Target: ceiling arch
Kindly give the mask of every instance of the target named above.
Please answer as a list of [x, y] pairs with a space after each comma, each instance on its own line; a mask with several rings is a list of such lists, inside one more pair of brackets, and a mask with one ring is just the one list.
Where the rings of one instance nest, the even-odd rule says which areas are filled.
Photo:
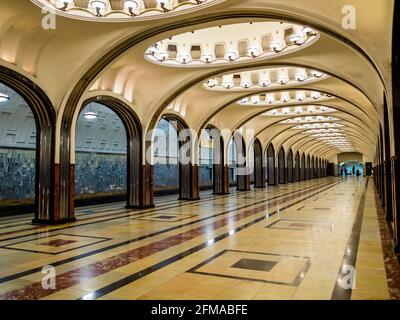
[[[377, 130], [382, 122], [383, 94], [390, 92], [390, 73], [386, 71], [390, 63], [389, 44], [382, 41], [383, 35], [388, 32], [380, 22], [392, 19], [394, 1], [385, 4], [371, 3], [367, 6], [377, 13], [369, 20], [363, 20], [356, 32], [343, 30], [337, 22], [340, 15], [340, 8], [337, 3], [307, 5], [305, 0], [290, 0], [281, 4], [265, 1], [261, 7], [258, 0], [229, 1], [209, 1], [210, 5], [193, 3], [196, 10], [182, 10], [178, 19], [174, 18], [173, 10], [160, 12], [160, 19], [155, 19], [151, 23], [134, 16], [126, 23], [92, 23], [60, 17], [56, 31], [48, 32], [39, 27], [42, 16], [39, 9], [32, 4], [6, 0], [0, 25], [0, 65], [15, 63], [15, 68], [30, 74], [48, 95], [53, 102], [58, 115], [57, 139], [62, 141], [71, 136], [70, 125], [83, 96], [92, 93], [120, 96], [138, 116], [145, 131], [153, 127], [165, 112], [182, 113], [185, 121], [197, 130], [211, 123], [221, 128], [232, 127], [236, 129], [241, 127], [259, 129], [273, 121], [262, 113], [271, 109], [237, 104], [238, 98], [247, 92], [228, 90], [206, 90], [203, 83], [208, 79], [238, 72], [244, 73], [257, 69], [281, 66], [303, 67], [323, 72], [328, 76], [309, 83], [291, 83], [286, 89], [304, 89], [330, 93], [335, 98], [325, 103], [335, 108], [348, 121], [350, 114], [359, 120], [353, 120], [361, 126], [351, 128], [369, 136], [378, 134]], [[239, 23], [274, 23], [274, 21], [310, 27], [318, 31], [318, 40], [305, 48], [282, 55], [277, 55], [265, 61], [251, 56], [251, 46], [247, 45], [248, 58], [235, 64], [230, 60], [223, 64], [199, 68], [186, 66], [182, 68], [170, 68], [144, 61], [144, 54], [151, 44], [181, 34], [201, 29], [222, 27]], [[372, 16], [361, 0], [354, 0], [360, 17]], [[273, 92], [270, 87], [251, 90], [250, 95]], [[66, 146], [57, 144], [57, 159]], [[52, 81], [52, 74], [63, 75], [59, 81]], [[55, 48], [58, 44], [59, 56], [54, 56]], [[83, 51], [88, 58], [77, 57]], [[275, 130], [281, 126], [277, 125], [271, 128]], [[388, 103], [391, 109], [391, 103], [389, 94]], [[284, 139], [284, 134], [277, 139]], [[26, 13], [22, 18], [20, 12]], [[24, 52], [32, 52], [31, 56]]]

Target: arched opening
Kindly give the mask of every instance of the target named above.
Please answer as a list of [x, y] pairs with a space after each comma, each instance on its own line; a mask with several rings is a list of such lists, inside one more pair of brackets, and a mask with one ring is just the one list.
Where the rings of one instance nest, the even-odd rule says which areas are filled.
[[299, 182], [301, 179], [301, 169], [300, 156], [299, 152], [297, 152], [295, 157], [294, 172], [294, 182]]
[[165, 115], [159, 121], [155, 131], [154, 144], [154, 155], [155, 191], [156, 195], [174, 194], [179, 193], [179, 200], [192, 200], [199, 199], [199, 168], [192, 165], [192, 139], [191, 132], [185, 122], [181, 119], [173, 115]]
[[363, 164], [358, 161], [350, 160], [343, 162], [339, 163], [339, 172], [340, 176], [344, 177], [348, 176], [359, 177], [364, 175], [364, 171]]
[[154, 159], [154, 174], [155, 178], [154, 183], [154, 191], [156, 196], [171, 194], [179, 194], [179, 183], [178, 140], [178, 133], [175, 125], [167, 119], [162, 118], [158, 123], [155, 130], [155, 135], [153, 143]]
[[[250, 179], [249, 168], [247, 167], [246, 154], [246, 145], [244, 140], [240, 133], [236, 132], [232, 137], [229, 146], [228, 150], [230, 159], [230, 169], [234, 169], [232, 171], [232, 175], [230, 175], [231, 181], [232, 185], [236, 181], [237, 190], [241, 191], [245, 191], [250, 190]], [[235, 175], [235, 177], [232, 176]]]
[[285, 152], [283, 147], [281, 147], [278, 156], [278, 183], [281, 184], [285, 184], [286, 182], [286, 169]]
[[315, 179], [315, 160], [314, 156], [312, 156], [310, 162], [310, 179]]
[[237, 185], [237, 148], [233, 138], [232, 138], [229, 143], [228, 148], [228, 174], [229, 180], [228, 178], [229, 183], [229, 187], [232, 187]]
[[266, 169], [267, 175], [267, 179], [268, 185], [272, 186], [276, 185], [276, 178], [275, 159], [275, 150], [272, 144], [272, 143], [268, 146], [266, 154], [267, 166], [267, 171]]
[[265, 172], [263, 155], [261, 142], [257, 139], [254, 142], [253, 146], [254, 152], [254, 184], [255, 188], [265, 188], [265, 175], [264, 170]]
[[314, 159], [314, 170], [313, 168], [314, 174], [314, 179], [317, 179], [318, 177], [318, 160], [316, 156]]
[[211, 125], [201, 132], [200, 149], [200, 174], [201, 188], [207, 188], [211, 180], [213, 194], [229, 194], [229, 187], [227, 167], [225, 167], [224, 144], [223, 138], [218, 128]]
[[0, 187], [0, 214], [6, 214], [34, 212], [35, 199], [36, 161], [36, 125], [34, 117], [28, 103], [15, 91], [0, 82], [0, 92], [8, 97], [7, 101], [0, 102], [0, 178], [1, 182]]
[[[0, 104], [0, 129], [1, 157], [0, 168], [1, 190], [0, 202], [1, 211], [11, 213], [18, 212], [18, 208], [23, 212], [34, 212], [33, 223], [54, 223], [59, 221], [58, 209], [55, 205], [55, 173], [58, 173], [58, 166], [54, 165], [54, 134], [55, 114], [52, 104], [44, 92], [35, 84], [23, 76], [9, 69], [0, 66], [0, 92], [10, 98]], [[17, 203], [11, 203], [15, 199]], [[24, 202], [25, 206], [20, 204]]]
[[306, 180], [312, 179], [311, 178], [311, 160], [310, 155], [307, 156], [306, 167]]
[[199, 145], [199, 179], [200, 189], [203, 190], [213, 189], [214, 181], [214, 169], [213, 165], [215, 161], [214, 140], [208, 130], [203, 130], [201, 133]]
[[301, 173], [300, 175], [301, 181], [305, 181], [307, 179], [306, 170], [306, 160], [304, 152], [301, 157], [301, 168], [300, 173]]
[[122, 122], [118, 115], [105, 106], [92, 102], [83, 108], [78, 117], [76, 128], [75, 171], [75, 206], [117, 201], [121, 201], [126, 198], [127, 184], [127, 136], [126, 131]]
[[318, 160], [318, 177], [321, 178], [322, 176], [322, 162], [320, 158]]
[[289, 183], [293, 183], [294, 181], [294, 166], [293, 155], [293, 151], [290, 149], [288, 153], [287, 162], [287, 180]]
[[120, 101], [110, 97], [96, 97], [85, 102], [76, 122], [75, 147], [74, 193], [75, 205], [85, 205], [95, 203], [103, 203], [126, 200], [126, 207], [131, 208], [137, 208], [141, 206], [141, 129], [139, 121], [131, 108]]

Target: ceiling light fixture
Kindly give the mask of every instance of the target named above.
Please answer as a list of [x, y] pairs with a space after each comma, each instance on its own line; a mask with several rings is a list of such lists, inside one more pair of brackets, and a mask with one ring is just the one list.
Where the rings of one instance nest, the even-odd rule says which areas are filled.
[[233, 51], [227, 51], [225, 54], [226, 59], [232, 62], [236, 57], [236, 53]]
[[191, 57], [189, 54], [181, 54], [179, 57], [179, 61], [183, 64], [187, 64], [190, 61]]
[[107, 6], [105, 2], [100, 0], [94, 0], [96, 1], [91, 1], [91, 7], [95, 9], [96, 11], [96, 16], [98, 17], [102, 17], [101, 10], [106, 8]]
[[165, 51], [161, 51], [158, 53], [159, 61], [161, 61], [162, 62], [168, 59], [169, 57], [169, 53]]
[[128, 9], [128, 10], [132, 17], [137, 15], [133, 12], [134, 9], [138, 9], [139, 5], [137, 1], [131, 0], [125, 0], [124, 3], [124, 8]]
[[5, 102], [11, 99], [10, 98], [8, 95], [1, 93], [0, 94], [0, 104], [1, 102]]
[[315, 30], [310, 27], [306, 26], [305, 25], [302, 29], [302, 32], [308, 35], [311, 35], [315, 33]]
[[98, 118], [100, 116], [97, 113], [92, 111], [91, 106], [90, 104], [88, 110], [84, 112], [84, 115], [83, 115], [86, 120], [94, 120]]
[[318, 71], [314, 70], [312, 71], [311, 72], [311, 73], [314, 77], [319, 78], [323, 76], [323, 73], [322, 73]]
[[282, 85], [284, 85], [290, 80], [286, 77], [280, 77], [278, 80], [278, 82]]
[[242, 87], [247, 89], [248, 88], [251, 86], [251, 82], [248, 80], [243, 80], [241, 84]]
[[210, 53], [204, 53], [202, 56], [206, 63], [211, 63], [212, 59], [213, 59], [213, 55]]
[[270, 95], [268, 95], [266, 101], [270, 104], [274, 103], [276, 100], [274, 95], [272, 94]]
[[272, 83], [268, 80], [264, 79], [262, 80], [260, 80], [259, 84], [261, 85], [259, 86], [266, 87]]
[[165, 11], [163, 12], [168, 12], [170, 11], [167, 7], [166, 9], [166, 5], [170, 3], [170, 0], [157, 0], [157, 1], [162, 9]]
[[260, 53], [258, 49], [254, 47], [251, 48], [250, 47], [248, 51], [249, 53], [252, 58], [256, 58]]
[[59, 8], [59, 10], [64, 11], [66, 11], [67, 7], [68, 9], [69, 4], [73, 2], [73, 0], [64, 0], [63, 3], [64, 6], [61, 8]]
[[297, 45], [300, 45], [301, 43], [301, 36], [297, 34], [294, 34], [289, 37], [289, 41]]
[[300, 74], [300, 73], [296, 75], [296, 80], [300, 82], [304, 81], [306, 78], [307, 77], [303, 74]]
[[314, 100], [316, 100], [320, 98], [321, 97], [321, 93], [317, 92], [312, 92], [312, 94], [311, 95]]
[[208, 82], [208, 87], [213, 88], [217, 85], [218, 85], [218, 81], [215, 79], [209, 79]]
[[233, 82], [231, 81], [225, 81], [224, 83], [224, 87], [227, 89], [231, 89], [233, 85]]
[[281, 43], [276, 41], [274, 41], [270, 43], [270, 47], [273, 51], [277, 53], [277, 52], [281, 51]]

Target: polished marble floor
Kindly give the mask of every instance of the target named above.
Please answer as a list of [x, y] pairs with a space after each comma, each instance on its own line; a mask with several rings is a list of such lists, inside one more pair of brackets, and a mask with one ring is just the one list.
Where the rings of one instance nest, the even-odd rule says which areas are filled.
[[[201, 200], [189, 202], [177, 201], [175, 196], [160, 197], [154, 209], [132, 211], [125, 209], [121, 203], [81, 208], [77, 210], [77, 222], [60, 226], [43, 227], [30, 225], [31, 215], [0, 218], [0, 299], [170, 299], [174, 300], [195, 299], [260, 299], [394, 299], [393, 288], [389, 288], [379, 225], [379, 209], [372, 180], [365, 178], [341, 179], [332, 177], [245, 192], [233, 192], [229, 195], [215, 196], [208, 192], [203, 193]], [[54, 281], [48, 277], [55, 274]]]

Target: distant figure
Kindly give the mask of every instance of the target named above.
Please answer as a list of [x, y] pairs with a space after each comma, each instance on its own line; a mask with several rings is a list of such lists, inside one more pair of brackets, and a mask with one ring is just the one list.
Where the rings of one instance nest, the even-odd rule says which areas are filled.
[[353, 166], [352, 169], [352, 175], [354, 176], [356, 172], [355, 166]]
[[357, 169], [356, 174], [356, 175], [358, 178], [361, 174], [359, 169]]

